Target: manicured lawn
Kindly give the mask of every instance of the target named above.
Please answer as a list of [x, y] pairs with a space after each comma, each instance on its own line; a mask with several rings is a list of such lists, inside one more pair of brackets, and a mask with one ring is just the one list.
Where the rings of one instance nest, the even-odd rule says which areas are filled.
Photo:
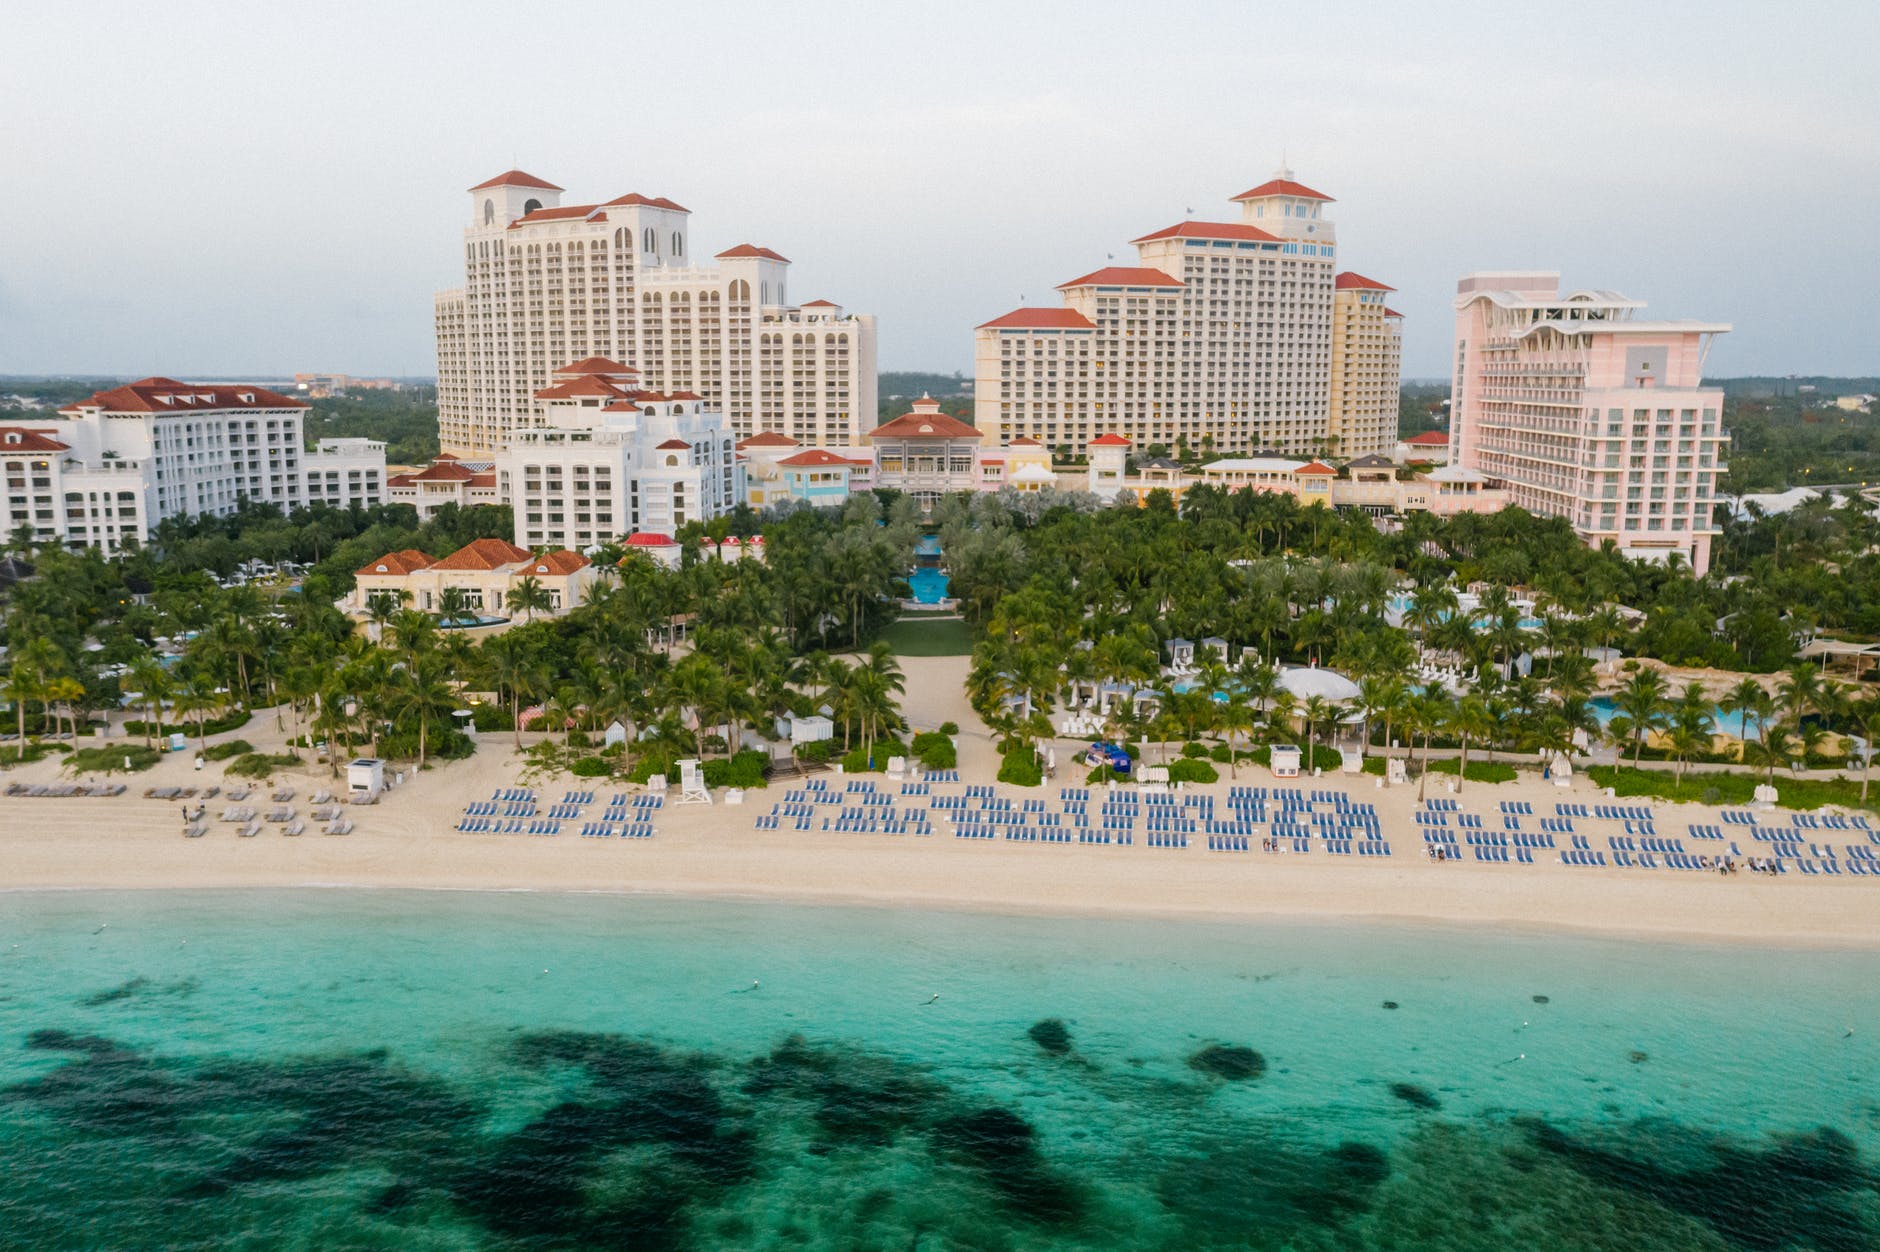
[[921, 657], [970, 655], [973, 645], [971, 634], [965, 623], [958, 619], [931, 619], [905, 618], [890, 624], [879, 636], [899, 655]]
[[[1598, 785], [1613, 787], [1618, 796], [1648, 796], [1693, 803], [1746, 804], [1752, 800], [1754, 789], [1762, 780], [1761, 776], [1741, 773], [1687, 773], [1680, 783], [1670, 772], [1637, 770], [1627, 767], [1593, 766], [1586, 772]], [[1828, 805], [1862, 808], [1858, 779], [1805, 780], [1786, 777], [1779, 770], [1774, 779], [1780, 808], [1813, 809]], [[1880, 805], [1880, 786], [1871, 791], [1869, 809]]]

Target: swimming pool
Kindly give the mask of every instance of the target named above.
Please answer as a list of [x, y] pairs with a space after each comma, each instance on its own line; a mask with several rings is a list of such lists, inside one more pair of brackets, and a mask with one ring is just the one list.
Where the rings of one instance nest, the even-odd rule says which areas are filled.
[[452, 618], [439, 618], [438, 625], [440, 629], [471, 629], [500, 624], [510, 619], [502, 617], [501, 616], [464, 616]]
[[922, 604], [939, 604], [947, 598], [949, 578], [945, 572], [936, 568], [924, 567], [912, 571], [908, 576], [913, 601]]
[[[1743, 733], [1743, 722], [1740, 715], [1725, 715], [1713, 705], [1707, 720], [1707, 728], [1712, 735], [1726, 735], [1740, 738]], [[1588, 704], [1603, 729], [1609, 726], [1614, 717], [1620, 715], [1611, 697], [1599, 696], [1589, 700]], [[1748, 726], [1748, 739], [1760, 740], [1760, 729], [1752, 717]]]

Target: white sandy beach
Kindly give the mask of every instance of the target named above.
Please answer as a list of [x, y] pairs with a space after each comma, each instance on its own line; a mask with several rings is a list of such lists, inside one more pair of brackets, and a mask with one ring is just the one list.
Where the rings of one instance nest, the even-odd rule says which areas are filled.
[[[744, 806], [668, 806], [656, 816], [655, 839], [582, 839], [571, 822], [557, 838], [455, 833], [464, 804], [519, 781], [520, 765], [505, 734], [486, 735], [475, 758], [430, 769], [375, 805], [350, 809], [358, 830], [346, 837], [283, 837], [274, 825], [252, 840], [213, 820], [205, 838], [184, 839], [178, 802], [141, 798], [146, 786], [222, 784], [219, 765], [195, 772], [192, 749], [127, 780], [128, 794], [112, 798], [0, 798], [0, 889], [317, 887], [650, 892], [1039, 914], [1138, 915], [1178, 918], [1342, 918], [1577, 930], [1710, 942], [1820, 946], [1880, 946], [1880, 879], [1567, 868], [1543, 852], [1534, 865], [1430, 862], [1412, 820], [1416, 788], [1378, 789], [1372, 777], [1313, 779], [1313, 788], [1344, 789], [1375, 804], [1396, 855], [1383, 862], [1344, 857], [1209, 853], [1198, 839], [1187, 850], [958, 840], [938, 827], [933, 838], [752, 828], [782, 790], [753, 793]], [[989, 782], [995, 765], [990, 743], [960, 696], [958, 658], [906, 658], [908, 717], [922, 729], [950, 719], [962, 724], [962, 779]], [[1570, 792], [1537, 782], [1465, 787], [1463, 807], [1490, 813], [1501, 799], [1527, 799], [1544, 814], [1560, 799], [1596, 803], [1602, 795], [1581, 779]], [[1663, 834], [1682, 835], [1684, 822], [1717, 822], [1715, 809], [1636, 801], [1653, 807]], [[309, 792], [333, 782], [321, 766], [276, 777], [299, 790], [303, 813]], [[236, 733], [265, 751], [280, 741], [270, 712]], [[576, 784], [605, 795], [625, 788], [564, 778], [535, 784], [546, 803]], [[56, 760], [7, 770], [5, 782], [58, 780]], [[1061, 776], [1036, 796], [1081, 780], [1060, 743]], [[1811, 839], [1844, 843], [1865, 838], [1857, 832], [1814, 832]], [[1241, 784], [1272, 785], [1264, 769], [1242, 768]], [[1204, 789], [1224, 799], [1231, 781]], [[226, 802], [209, 801], [211, 820]]]

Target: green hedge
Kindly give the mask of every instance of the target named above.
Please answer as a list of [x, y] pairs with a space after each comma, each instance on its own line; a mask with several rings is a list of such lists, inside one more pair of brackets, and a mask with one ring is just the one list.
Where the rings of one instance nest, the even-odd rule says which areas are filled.
[[839, 753], [839, 744], [833, 739], [828, 739], [809, 742], [796, 747], [795, 754], [800, 760], [815, 763], [826, 763]]
[[610, 776], [613, 771], [613, 763], [602, 757], [590, 756], [577, 759], [570, 767], [570, 772], [577, 777], [597, 778]]
[[[466, 758], [474, 754], [476, 745], [468, 736], [451, 726], [432, 726], [426, 734], [425, 749], [426, 760], [453, 760]], [[382, 738], [379, 745], [379, 753], [382, 758], [396, 760], [417, 760], [420, 737], [415, 729], [409, 731], [400, 731]]]
[[1100, 786], [1112, 781], [1119, 782], [1129, 782], [1128, 776], [1117, 772], [1108, 765], [1097, 767], [1089, 771], [1085, 780], [1086, 786]]
[[508, 705], [491, 702], [484, 702], [470, 705], [472, 726], [479, 732], [512, 731], [514, 727], [514, 719]]
[[127, 772], [126, 763], [128, 759], [128, 772], [138, 772], [151, 768], [163, 759], [166, 754], [158, 750], [137, 745], [125, 747], [95, 747], [79, 749], [70, 753], [65, 767], [76, 773], [116, 773]]
[[1015, 744], [1003, 754], [997, 776], [998, 781], [1019, 786], [1040, 786], [1043, 779], [1043, 769], [1033, 748], [1022, 744]]
[[1197, 741], [1189, 741], [1183, 744], [1180, 755], [1185, 758], [1206, 758], [1209, 754], [1208, 746]]
[[[1465, 781], [1485, 783], [1502, 783], [1515, 781], [1519, 774], [1514, 766], [1503, 762], [1471, 761], [1464, 776]], [[1458, 762], [1455, 758], [1431, 761], [1428, 766], [1429, 772], [1453, 775], [1457, 773]]]
[[[1652, 796], [1680, 802], [1736, 805], [1751, 803], [1755, 787], [1763, 781], [1763, 776], [1737, 772], [1686, 773], [1680, 783], [1671, 771], [1642, 770], [1629, 767], [1593, 766], [1585, 772], [1600, 786], [1613, 788], [1618, 796]], [[1873, 809], [1880, 806], [1880, 786], [1872, 789], [1868, 803], [1863, 807], [1860, 797], [1861, 786], [1858, 779], [1837, 778], [1828, 780], [1796, 779], [1778, 772], [1773, 781], [1778, 793], [1778, 805], [1782, 808], [1808, 810], [1828, 805]]]
[[706, 784], [712, 788], [729, 787], [756, 789], [766, 786], [765, 771], [769, 762], [768, 754], [758, 750], [744, 750], [727, 759], [723, 758], [707, 760], [701, 765]]
[[255, 748], [245, 740], [239, 738], [207, 747], [201, 753], [205, 760], [213, 762], [225, 760], [253, 752]]
[[225, 769], [225, 776], [265, 780], [276, 770], [296, 767], [303, 764], [300, 758], [287, 754], [249, 753], [234, 760]]
[[1215, 783], [1219, 778], [1218, 772], [1210, 762], [1200, 759], [1184, 757], [1171, 763], [1168, 768], [1170, 782]]
[[957, 768], [957, 752], [949, 735], [936, 732], [925, 732], [914, 736], [909, 748], [925, 770], [938, 770]]
[[[198, 732], [193, 720], [173, 725], [157, 725], [144, 720], [129, 720], [124, 725], [124, 732], [129, 735], [142, 735], [149, 733], [160, 737], [175, 733], [184, 733], [191, 737], [196, 737]], [[252, 719], [252, 713], [245, 709], [236, 709], [206, 720], [202, 731], [203, 735], [216, 735], [243, 727]]]

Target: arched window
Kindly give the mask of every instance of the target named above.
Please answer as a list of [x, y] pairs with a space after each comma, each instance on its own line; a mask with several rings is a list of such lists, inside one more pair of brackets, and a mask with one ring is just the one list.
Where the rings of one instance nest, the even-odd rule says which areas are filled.
[[768, 282], [764, 282], [760, 284], [760, 296], [762, 304], [767, 305], [770, 303]]
[[487, 198], [484, 205], [483, 221], [486, 226], [493, 224], [495, 216], [495, 211], [493, 198]]
[[653, 228], [649, 227], [643, 230], [643, 251], [650, 254], [657, 254], [657, 239], [656, 232]]
[[535, 212], [542, 208], [541, 202], [537, 199], [532, 198], [524, 202], [523, 210], [525, 215]]
[[670, 453], [666, 456], [665, 463], [667, 467], [677, 467], [679, 464], [679, 460], [676, 454]]
[[739, 279], [733, 281], [730, 286], [729, 297], [733, 302], [748, 302], [750, 298], [750, 288], [747, 280]]
[[673, 231], [671, 238], [671, 253], [675, 258], [684, 256], [683, 235], [677, 231]]

